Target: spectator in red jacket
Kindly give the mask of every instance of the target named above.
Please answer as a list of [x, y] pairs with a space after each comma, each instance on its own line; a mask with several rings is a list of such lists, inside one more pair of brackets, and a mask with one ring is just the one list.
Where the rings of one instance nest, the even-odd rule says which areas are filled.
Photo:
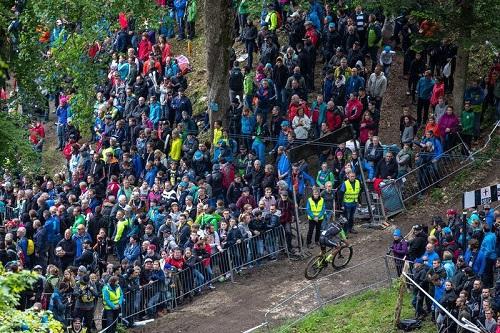
[[149, 55], [152, 51], [152, 44], [149, 40], [147, 34], [148, 33], [143, 33], [142, 36], [140, 43], [139, 41], [138, 50], [138, 57], [142, 62], [146, 61], [149, 57]]
[[342, 117], [339, 110], [335, 105], [333, 101], [329, 101], [327, 104], [326, 117], [326, 123], [328, 128], [330, 132], [332, 132], [340, 128], [342, 124]]
[[345, 115], [347, 123], [351, 124], [358, 134], [359, 132], [360, 124], [362, 117], [363, 106], [361, 102], [357, 97], [357, 93], [353, 92], [355, 93], [351, 93], [345, 109]]
[[307, 21], [304, 23], [305, 29], [306, 27], [305, 38], [310, 40], [313, 46], [316, 48], [319, 40], [319, 36], [311, 21]]

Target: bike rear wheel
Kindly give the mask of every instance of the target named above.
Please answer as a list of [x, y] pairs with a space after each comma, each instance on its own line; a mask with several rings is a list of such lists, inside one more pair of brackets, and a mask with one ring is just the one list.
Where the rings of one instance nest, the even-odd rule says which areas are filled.
[[351, 246], [346, 246], [344, 245], [339, 248], [339, 250], [335, 252], [332, 263], [333, 268], [338, 269], [344, 268], [349, 263], [351, 259], [353, 254], [353, 250]]
[[305, 269], [305, 278], [309, 280], [312, 280], [316, 278], [326, 266], [326, 263], [324, 258], [322, 254], [315, 256], [310, 259]]

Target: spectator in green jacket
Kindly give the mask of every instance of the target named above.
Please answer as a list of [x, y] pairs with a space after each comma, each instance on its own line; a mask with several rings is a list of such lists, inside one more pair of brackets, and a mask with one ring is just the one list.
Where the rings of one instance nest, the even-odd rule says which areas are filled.
[[187, 37], [190, 41], [191, 40], [195, 38], [195, 24], [197, 13], [197, 1], [195, 0], [190, 0], [188, 5], [187, 12]]
[[321, 168], [321, 170], [319, 170], [316, 178], [316, 182], [317, 186], [319, 186], [320, 189], [324, 189], [327, 182], [334, 182], [334, 177], [333, 173], [328, 167], [327, 163], [322, 163]]
[[254, 96], [255, 86], [254, 79], [254, 75], [251, 70], [250, 66], [246, 66], [245, 65], [243, 74], [244, 74], [243, 88], [244, 102], [244, 106], [245, 106], [251, 110], [252, 110], [252, 101]]
[[241, 1], [238, 7], [238, 19], [239, 29], [238, 33], [240, 37], [242, 40], [242, 36], [243, 30], [247, 23], [247, 19], [249, 14], [249, 9], [250, 3], [249, 5], [250, 0], [241, 0]]
[[461, 114], [460, 119], [461, 126], [461, 130], [460, 134], [465, 144], [470, 148], [472, 140], [474, 133], [474, 119], [475, 119], [473, 110], [472, 110], [470, 101], [466, 100], [464, 104], [464, 109]]

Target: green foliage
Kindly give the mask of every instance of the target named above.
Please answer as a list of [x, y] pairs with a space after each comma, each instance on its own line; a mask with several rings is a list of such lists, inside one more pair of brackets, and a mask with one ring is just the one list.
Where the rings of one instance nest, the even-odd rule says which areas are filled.
[[39, 165], [35, 161], [39, 160], [40, 156], [33, 149], [28, 137], [29, 133], [27, 129], [28, 119], [25, 117], [17, 113], [12, 113], [0, 112], [0, 169], [5, 169], [16, 172], [21, 172], [26, 174], [37, 171]]
[[[275, 332], [286, 333], [320, 333], [324, 332], [349, 333], [353, 332], [360, 333], [387, 333], [396, 332], [393, 322], [398, 290], [398, 288], [391, 288], [365, 292], [357, 296], [346, 299], [334, 304], [329, 305], [320, 310], [313, 313], [291, 328], [283, 328], [275, 330]], [[401, 318], [404, 319], [414, 316], [414, 311], [411, 305], [411, 294], [405, 293]], [[426, 333], [436, 332], [435, 326], [427, 321], [419, 332]]]
[[444, 193], [442, 189], [440, 188], [433, 188], [431, 191], [430, 195], [433, 202], [438, 202], [444, 199]]
[[32, 310], [20, 311], [15, 308], [19, 303], [20, 293], [25, 290], [31, 285], [36, 282], [37, 276], [29, 271], [22, 271], [18, 273], [6, 272], [0, 264], [0, 331], [5, 333], [25, 331], [34, 333], [43, 332], [62, 332], [63, 328], [61, 323], [53, 319], [52, 314], [48, 311], [38, 311]]
[[[23, 29], [20, 34], [19, 52], [9, 64], [19, 83], [20, 88], [19, 98], [24, 102], [43, 101], [45, 93], [55, 91], [60, 87], [64, 90], [74, 92], [71, 104], [74, 114], [73, 118], [75, 123], [83, 133], [88, 133], [91, 123], [96, 85], [104, 82], [106, 78], [106, 71], [110, 56], [107, 52], [100, 53], [93, 59], [88, 56], [88, 49], [97, 41], [103, 44], [108, 34], [118, 28], [117, 19], [120, 12], [126, 12], [128, 18], [134, 16], [136, 29], [157, 28], [162, 9], [157, 8], [154, 1], [140, 1], [124, 0], [120, 1], [92, 0], [75, 1], [63, 0], [49, 0], [45, 1], [28, 1], [20, 18]], [[67, 21], [65, 27], [68, 37], [65, 43], [48, 51], [48, 44], [38, 42], [42, 31], [52, 31], [57, 18]]]

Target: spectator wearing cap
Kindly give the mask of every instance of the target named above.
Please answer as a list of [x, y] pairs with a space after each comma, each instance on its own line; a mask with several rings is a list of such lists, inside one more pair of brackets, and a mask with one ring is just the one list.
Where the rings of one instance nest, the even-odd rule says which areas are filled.
[[285, 148], [289, 146], [288, 135], [291, 130], [290, 123], [288, 120], [283, 120], [281, 123], [281, 130], [278, 136], [278, 138], [276, 144], [271, 152], [271, 153], [275, 153], [280, 146]]
[[[428, 267], [424, 263], [424, 261], [421, 257], [414, 260], [414, 267], [412, 272], [414, 281], [423, 289], [427, 292], [429, 291], [429, 286], [427, 276]], [[414, 288], [413, 293], [413, 297], [412, 304], [415, 309], [417, 317], [421, 318], [426, 315], [426, 311], [423, 307], [423, 302], [426, 297], [423, 293], [419, 288]]]
[[93, 264], [94, 258], [94, 252], [92, 248], [92, 241], [89, 239], [85, 239], [83, 243], [83, 250], [80, 256], [75, 257], [75, 265], [80, 266], [84, 266], [88, 268], [90, 270], [91, 265]]
[[251, 205], [252, 208], [256, 208], [257, 206], [255, 199], [250, 193], [250, 188], [248, 187], [244, 187], [243, 186], [241, 195], [239, 199], [237, 200], [236, 205], [240, 211], [243, 211], [243, 207], [247, 204]]
[[412, 231], [414, 238], [408, 242], [408, 260], [414, 260], [418, 258], [422, 257], [426, 250], [427, 238], [427, 234], [423, 230], [422, 225], [415, 225], [412, 227]]
[[393, 242], [390, 247], [390, 249], [397, 260], [395, 260], [398, 276], [401, 274], [403, 265], [404, 263], [403, 259], [407, 256], [408, 252], [408, 245], [407, 241], [403, 238], [402, 233], [400, 229], [396, 229], [393, 233]]
[[83, 323], [86, 328], [88, 332], [91, 332], [94, 316], [95, 305], [95, 301], [98, 296], [98, 291], [96, 285], [90, 280], [89, 275], [84, 275], [79, 281], [76, 285], [73, 294], [75, 297], [75, 301], [74, 316], [81, 316], [83, 319]]
[[387, 79], [389, 78], [390, 70], [393, 61], [394, 55], [395, 57], [396, 52], [392, 50], [391, 46], [387, 45], [383, 47], [383, 51], [379, 54], [379, 62], [383, 67], [383, 71]]
[[361, 46], [359, 41], [355, 41], [353, 44], [351, 49], [348, 49], [347, 55], [346, 57], [348, 62], [348, 66], [352, 68], [352, 69], [358, 66], [358, 62], [360, 62], [362, 66], [360, 67], [363, 67], [365, 59], [365, 58], [361, 49]]
[[341, 42], [341, 37], [336, 29], [336, 25], [333, 21], [327, 24], [327, 29], [323, 33], [322, 37], [323, 49], [323, 57], [324, 63], [328, 63], [334, 54], [336, 48]]

